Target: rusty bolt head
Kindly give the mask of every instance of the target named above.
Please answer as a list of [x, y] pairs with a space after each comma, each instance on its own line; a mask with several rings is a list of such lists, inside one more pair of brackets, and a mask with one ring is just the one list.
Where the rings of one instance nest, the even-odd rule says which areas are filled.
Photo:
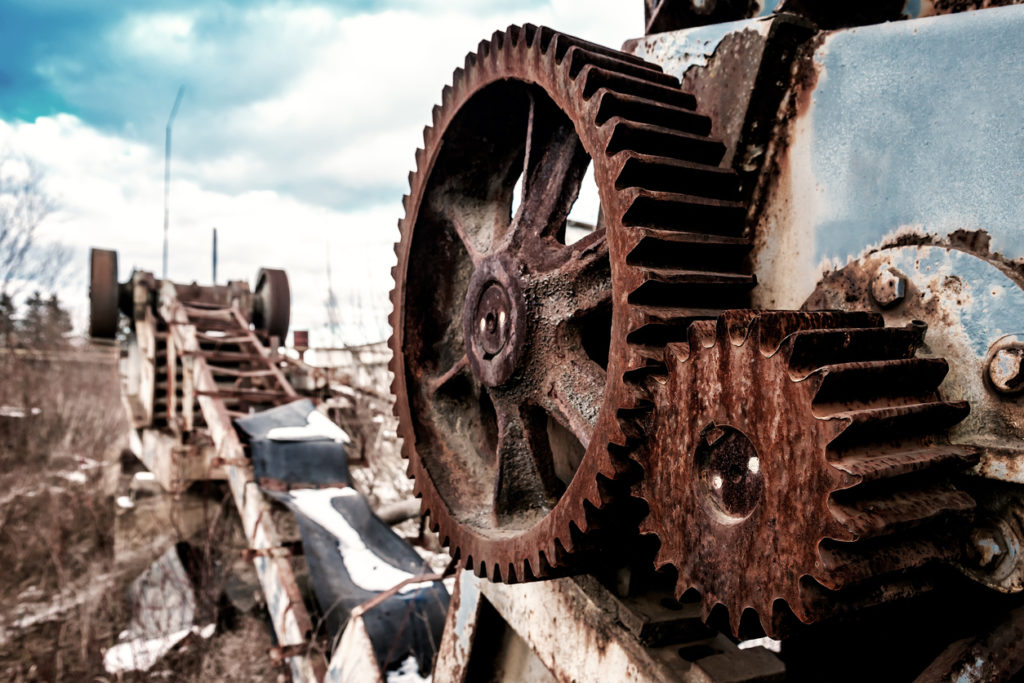
[[999, 393], [1014, 394], [1024, 390], [1024, 369], [1022, 369], [1022, 361], [1024, 361], [1024, 346], [1015, 345], [1001, 348], [995, 351], [990, 358], [987, 369], [988, 375], [992, 385]]
[[990, 569], [998, 565], [1006, 551], [1005, 540], [1000, 533], [990, 528], [981, 528], [974, 531], [971, 536], [974, 551], [977, 553], [977, 563], [980, 568]]
[[492, 357], [500, 351], [507, 342], [510, 334], [511, 323], [510, 319], [511, 305], [508, 295], [500, 284], [494, 282], [487, 286], [480, 298], [477, 308], [476, 317], [478, 321], [474, 331], [477, 341], [487, 354]]
[[897, 305], [903, 301], [906, 295], [907, 278], [890, 268], [881, 268], [871, 282], [871, 295], [875, 302], [882, 308], [889, 308]]

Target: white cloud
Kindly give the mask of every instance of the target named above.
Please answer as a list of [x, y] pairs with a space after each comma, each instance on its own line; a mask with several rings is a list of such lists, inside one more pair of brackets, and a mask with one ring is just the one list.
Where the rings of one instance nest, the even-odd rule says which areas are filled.
[[[207, 9], [178, 13], [133, 14], [108, 40], [143, 73], [188, 68], [189, 88], [175, 127], [172, 194], [171, 278], [210, 280], [210, 227], [220, 230], [220, 278], [252, 279], [260, 265], [279, 266], [287, 270], [293, 287], [293, 327], [314, 328], [325, 321], [327, 244], [339, 298], [369, 301], [385, 316], [400, 199], [423, 127], [453, 70], [481, 39], [513, 22], [543, 24], [613, 46], [642, 32], [642, 9], [637, 3], [555, 0], [535, 9], [488, 9], [475, 2], [421, 2], [410, 8], [347, 16], [324, 8], [290, 9], [282, 5], [243, 10], [231, 37], [218, 33]], [[102, 132], [72, 115], [62, 114], [25, 123], [0, 123], [0, 148], [8, 146], [40, 162], [63, 208], [44, 225], [44, 235], [75, 247], [82, 271], [62, 295], [76, 307], [76, 321], [83, 326], [87, 292], [85, 267], [88, 246], [118, 249], [123, 280], [133, 265], [159, 273], [163, 208], [163, 120], [129, 120], [123, 130], [148, 130], [154, 135], [145, 144], [122, 135]], [[141, 82], [115, 73], [101, 74], [112, 98], [129, 104]], [[82, 97], [92, 86], [81, 83], [68, 91]], [[266, 72], [267, 93], [260, 93], [262, 72]], [[174, 90], [165, 97], [169, 110]]]

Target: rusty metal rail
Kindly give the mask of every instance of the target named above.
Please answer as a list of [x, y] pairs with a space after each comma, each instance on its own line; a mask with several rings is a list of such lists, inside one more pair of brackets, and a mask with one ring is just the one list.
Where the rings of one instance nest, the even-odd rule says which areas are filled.
[[[252, 409], [288, 402], [299, 397], [277, 366], [272, 353], [264, 346], [237, 309], [185, 306], [177, 298], [174, 287], [168, 283], [159, 292], [158, 312], [168, 328], [166, 363], [168, 424], [191, 432], [200, 417], [213, 442], [210, 466], [221, 465], [241, 519], [250, 555], [264, 594], [279, 648], [280, 658], [287, 665], [295, 681], [322, 681], [326, 673], [326, 662], [322, 654], [309, 647], [313, 624], [304, 603], [287, 553], [274, 552], [285, 546], [271, 518], [269, 505], [253, 476], [252, 468], [232, 423], [232, 416], [245, 413], [237, 407]], [[209, 345], [237, 347], [230, 353], [209, 351]], [[181, 376], [181, 400], [176, 399], [175, 379]], [[223, 336], [210, 334], [210, 320]], [[234, 380], [229, 385], [217, 380], [226, 376]], [[194, 406], [199, 406], [200, 415], [195, 415]]]

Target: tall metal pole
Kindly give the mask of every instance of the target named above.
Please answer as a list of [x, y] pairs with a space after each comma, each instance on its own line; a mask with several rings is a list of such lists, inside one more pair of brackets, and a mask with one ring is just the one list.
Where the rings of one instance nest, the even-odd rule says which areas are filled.
[[217, 279], [217, 263], [218, 257], [217, 250], [218, 252], [217, 237], [217, 229], [215, 226], [212, 230], [212, 284], [216, 285]]
[[184, 85], [180, 85], [165, 129], [165, 155], [164, 214], [163, 237], [162, 270], [162, 278], [166, 280], [168, 276], [168, 242], [169, 220], [169, 195], [170, 173], [171, 140], [173, 123], [184, 93]]

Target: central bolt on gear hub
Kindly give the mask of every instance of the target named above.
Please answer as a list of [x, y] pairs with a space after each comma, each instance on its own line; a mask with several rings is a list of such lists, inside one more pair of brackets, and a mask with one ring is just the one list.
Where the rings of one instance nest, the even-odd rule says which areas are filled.
[[[622, 476], [630, 466], [626, 456], [643, 438], [631, 412], [642, 403], [642, 390], [623, 377], [648, 364], [659, 366], [665, 343], [683, 338], [688, 322], [745, 306], [754, 278], [740, 271], [750, 242], [742, 237], [745, 213], [734, 172], [718, 168], [725, 146], [707, 137], [712, 122], [695, 112], [695, 97], [679, 90], [679, 81], [641, 59], [542, 28], [527, 26], [495, 33], [456, 71], [419, 149], [397, 248], [391, 347], [399, 431], [424, 511], [460, 563], [496, 580], [522, 580], [569, 568], [606, 521], [608, 507], [629, 496]], [[592, 163], [601, 201], [601, 214], [593, 233], [569, 245], [565, 224], [588, 165]], [[513, 194], [518, 179], [522, 189], [520, 206], [512, 216]]]
[[671, 345], [667, 353], [668, 376], [646, 380], [654, 398], [653, 437], [636, 456], [646, 473], [637, 490], [651, 510], [640, 529], [661, 541], [655, 564], [678, 570], [677, 595], [695, 587], [702, 595], [705, 619], [717, 604], [726, 606], [733, 631], [737, 633], [744, 610], [755, 609], [766, 631], [774, 634], [786, 613], [777, 601], [783, 601], [797, 618], [809, 624], [846, 607], [858, 607], [904, 595], [908, 580], [920, 591], [927, 582], [912, 573], [954, 556], [960, 548], [948, 535], [974, 510], [974, 500], [949, 482], [947, 473], [977, 462], [975, 449], [944, 444], [942, 434], [969, 412], [966, 404], [938, 401], [935, 391], [948, 369], [944, 360], [913, 357], [924, 336], [924, 325], [885, 329], [879, 316], [865, 313], [729, 311], [717, 320], [693, 323], [687, 345]]

